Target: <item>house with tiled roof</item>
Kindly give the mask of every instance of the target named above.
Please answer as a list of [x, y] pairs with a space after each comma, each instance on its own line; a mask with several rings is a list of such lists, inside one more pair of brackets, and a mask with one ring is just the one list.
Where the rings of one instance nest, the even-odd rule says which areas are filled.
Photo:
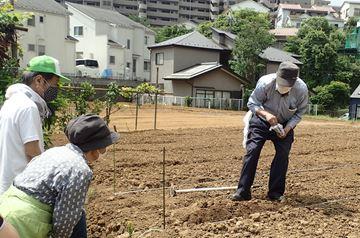
[[269, 32], [275, 36], [276, 40], [275, 44], [273, 45], [274, 47], [279, 49], [283, 49], [286, 42], [288, 41], [289, 37], [297, 36], [296, 35], [299, 29], [294, 27], [292, 28], [279, 28], [271, 29]]
[[98, 61], [100, 73], [105, 71], [108, 77], [112, 78], [124, 78], [129, 80], [150, 81], [150, 52], [147, 47], [154, 44], [155, 40], [155, 33], [150, 29], [134, 21], [114, 10], [109, 9], [105, 9], [84, 5], [66, 2], [66, 6], [71, 13], [70, 20], [70, 34], [79, 41], [76, 45], [76, 59], [93, 59]]
[[30, 59], [36, 56], [45, 54], [56, 58], [59, 60], [62, 73], [71, 75], [75, 74], [75, 45], [77, 40], [69, 35], [69, 18], [70, 12], [65, 9], [62, 5], [54, 1], [48, 0], [15, 0], [15, 11], [29, 14], [30, 16], [24, 23], [24, 27], [26, 27], [27, 31], [18, 31], [19, 41], [19, 45], [21, 46], [23, 55], [20, 59], [20, 67], [25, 68]]
[[213, 40], [206, 37], [194, 30], [193, 32], [150, 46], [151, 54], [151, 83], [159, 85], [164, 88], [164, 92], [169, 95], [178, 96], [188, 96], [200, 98], [208, 98], [239, 99], [243, 97], [243, 87], [251, 82], [241, 78], [229, 69], [228, 64], [228, 58], [222, 58], [230, 54], [231, 50], [224, 45], [219, 44]]
[[329, 24], [339, 28], [343, 28], [345, 23], [343, 19], [340, 18], [334, 9], [330, 6], [325, 5], [319, 6], [314, 5], [309, 7], [303, 7], [299, 4], [279, 4], [277, 15], [275, 23], [275, 28], [280, 28], [293, 27], [300, 28], [302, 21], [311, 17], [324, 17], [328, 20]]

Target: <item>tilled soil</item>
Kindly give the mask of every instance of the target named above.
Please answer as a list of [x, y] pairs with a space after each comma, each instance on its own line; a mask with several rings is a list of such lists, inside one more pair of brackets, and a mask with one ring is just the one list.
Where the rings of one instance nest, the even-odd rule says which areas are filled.
[[[269, 171], [274, 152], [271, 142], [267, 142], [262, 152], [254, 184], [252, 201], [243, 202], [232, 202], [227, 198], [235, 191], [221, 191], [182, 193], [174, 197], [169, 195], [169, 189], [166, 190], [166, 230], [161, 229], [163, 225], [162, 212], [162, 147], [166, 148], [166, 187], [174, 186], [178, 189], [223, 186], [236, 186], [241, 168], [244, 151], [242, 147], [242, 127], [200, 128], [130, 132], [123, 133], [119, 144], [109, 149], [106, 155], [94, 164], [94, 180], [88, 193], [87, 212], [89, 237], [128, 237], [128, 229], [134, 226], [135, 232], [133, 237], [354, 237], [360, 237], [360, 148], [360, 124], [347, 122], [333, 123], [306, 120], [295, 129], [295, 140], [291, 153], [287, 181], [286, 200], [280, 203], [267, 201], [266, 196]], [[114, 179], [114, 157], [116, 167], [115, 188], [116, 196], [113, 192]], [[134, 190], [145, 190], [145, 192], [124, 193]]]

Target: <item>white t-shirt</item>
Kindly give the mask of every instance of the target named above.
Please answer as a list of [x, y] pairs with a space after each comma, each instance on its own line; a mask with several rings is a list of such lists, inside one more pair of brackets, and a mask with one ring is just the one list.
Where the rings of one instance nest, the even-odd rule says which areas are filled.
[[25, 149], [24, 144], [29, 142], [38, 140], [41, 151], [44, 151], [44, 147], [43, 138], [41, 118], [37, 106], [33, 101], [23, 93], [16, 93], [6, 100], [0, 111], [0, 195], [4, 193], [11, 185], [15, 177], [24, 170], [28, 162], [29, 162], [25, 154]]

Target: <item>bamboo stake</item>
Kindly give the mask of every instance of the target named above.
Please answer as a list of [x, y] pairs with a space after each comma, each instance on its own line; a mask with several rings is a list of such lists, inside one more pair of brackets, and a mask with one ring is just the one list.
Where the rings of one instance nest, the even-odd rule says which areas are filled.
[[165, 217], [166, 210], [165, 205], [165, 192], [166, 188], [165, 185], [166, 187], [165, 178], [165, 147], [163, 147], [163, 228], [165, 231], [165, 226], [166, 222]]
[[[113, 192], [115, 195], [116, 181], [116, 159], [115, 161], [116, 157], [116, 146], [114, 142], [113, 147], [113, 167], [114, 165], [113, 174]], [[117, 129], [115, 125], [114, 126], [114, 131], [117, 132]]]

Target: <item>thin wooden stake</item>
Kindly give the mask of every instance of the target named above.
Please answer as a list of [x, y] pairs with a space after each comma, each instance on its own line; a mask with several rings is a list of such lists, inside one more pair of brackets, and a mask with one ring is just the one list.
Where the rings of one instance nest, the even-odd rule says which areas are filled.
[[166, 188], [165, 177], [165, 151], [166, 151], [164, 146], [163, 149], [163, 228], [165, 231], [165, 223], [166, 225], [165, 215], [166, 211], [165, 206], [166, 202], [165, 204], [165, 192]]
[[[113, 192], [115, 195], [116, 189], [116, 159], [115, 161], [116, 155], [116, 146], [114, 142], [113, 147], [113, 167], [114, 165], [113, 174]], [[117, 129], [115, 125], [114, 126], [114, 131], [117, 132]]]
[[139, 95], [137, 92], [136, 97], [136, 111], [135, 126], [135, 130], [137, 130], [138, 120], [138, 115], [139, 101]]

